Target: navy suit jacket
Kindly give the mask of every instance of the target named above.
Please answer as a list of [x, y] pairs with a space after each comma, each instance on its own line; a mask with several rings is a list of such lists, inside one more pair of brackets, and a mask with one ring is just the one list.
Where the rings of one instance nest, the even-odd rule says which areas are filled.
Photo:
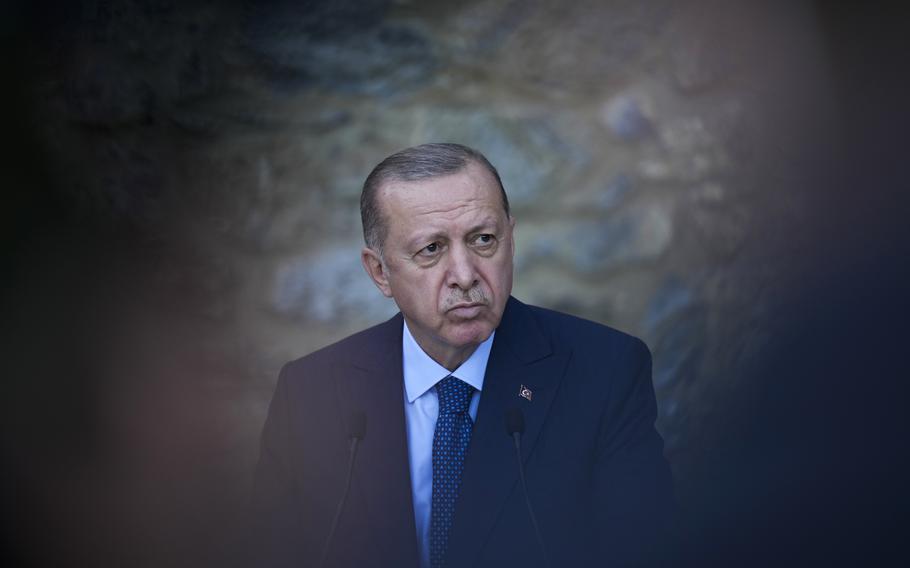
[[[514, 444], [506, 431], [504, 415], [509, 407], [521, 407], [525, 418], [522, 452], [529, 492], [553, 566], [626, 566], [643, 564], [661, 551], [672, 511], [671, 478], [661, 439], [654, 427], [656, 405], [651, 379], [651, 357], [644, 342], [605, 326], [509, 299], [492, 346], [449, 541], [448, 567], [544, 566], [520, 486]], [[402, 367], [402, 316], [398, 316], [286, 365], [281, 372], [264, 429], [253, 500], [254, 540], [252, 563], [258, 566], [316, 566], [343, 488], [349, 455], [349, 422], [354, 412], [365, 412], [368, 426], [355, 463], [351, 491], [328, 557], [327, 566], [417, 568], [418, 558], [407, 450]], [[522, 384], [532, 391], [531, 401], [519, 396]]]

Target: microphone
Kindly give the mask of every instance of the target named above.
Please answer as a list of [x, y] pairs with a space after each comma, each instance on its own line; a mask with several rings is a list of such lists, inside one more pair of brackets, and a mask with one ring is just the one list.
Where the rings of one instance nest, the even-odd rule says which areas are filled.
[[506, 414], [506, 423], [507, 433], [514, 439], [516, 444], [520, 446], [520, 437], [524, 432], [525, 429], [523, 413], [520, 408], [514, 407], [508, 410]]
[[506, 430], [509, 436], [513, 439], [518, 463], [519, 475], [521, 485], [530, 519], [534, 528], [535, 536], [543, 558], [545, 566], [550, 566], [547, 552], [531, 502], [527, 488], [521, 452], [521, 437], [525, 430], [525, 426], [523, 413], [520, 408], [512, 407], [506, 413], [505, 418]]
[[349, 448], [349, 459], [344, 491], [337, 507], [330, 529], [329, 533], [323, 548], [318, 566], [321, 568], [325, 565], [334, 535], [337, 529], [350, 489], [353, 472], [353, 468], [359, 443], [365, 438], [366, 430], [366, 414], [360, 410], [351, 414], [348, 421], [348, 437], [350, 441]]

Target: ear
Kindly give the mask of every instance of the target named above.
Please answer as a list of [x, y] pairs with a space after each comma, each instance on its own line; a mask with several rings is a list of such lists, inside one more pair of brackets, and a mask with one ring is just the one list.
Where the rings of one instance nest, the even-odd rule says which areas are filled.
[[379, 254], [374, 250], [368, 247], [363, 247], [361, 254], [361, 260], [364, 268], [374, 283], [383, 295], [387, 297], [392, 297], [391, 288], [388, 279], [388, 272], [386, 267]]

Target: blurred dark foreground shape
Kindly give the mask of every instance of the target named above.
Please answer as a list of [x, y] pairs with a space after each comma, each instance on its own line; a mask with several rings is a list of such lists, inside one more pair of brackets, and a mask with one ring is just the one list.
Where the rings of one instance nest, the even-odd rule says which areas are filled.
[[[261, 421], [276, 369], [254, 345], [279, 343], [268, 356], [282, 355], [293, 324], [285, 322], [264, 340], [237, 322], [260, 305], [235, 305], [237, 280], [253, 288], [261, 274], [236, 275], [200, 250], [231, 252], [246, 262], [272, 245], [285, 257], [295, 238], [310, 239], [326, 230], [272, 231], [293, 207], [256, 189], [282, 174], [255, 155], [240, 164], [251, 174], [229, 189], [253, 188], [236, 203], [250, 218], [223, 231], [211, 220], [228, 214], [223, 194], [203, 183], [155, 193], [169, 180], [194, 180], [211, 163], [200, 159], [220, 135], [252, 139], [265, 151], [288, 152], [289, 128], [305, 139], [317, 139], [315, 162], [332, 164], [336, 148], [320, 143], [336, 127], [360, 146], [359, 113], [381, 122], [375, 131], [399, 136], [411, 90], [423, 88], [440, 65], [413, 30], [370, 28], [389, 3], [371, 1], [357, 19], [323, 1], [306, 3], [311, 15], [296, 28], [312, 34], [307, 45], [271, 36], [268, 26], [284, 26], [268, 3], [138, 1], [14, 3], [2, 16], [0, 113], [3, 117], [0, 314], [2, 377], [2, 562], [4, 566], [231, 566], [243, 536], [244, 507]], [[678, 473], [681, 555], [667, 550], [667, 563], [689, 566], [906, 566], [910, 515], [908, 399], [908, 265], [908, 91], [905, 8], [895, 2], [827, 2], [785, 3], [804, 8], [822, 38], [822, 70], [835, 80], [813, 103], [833, 110], [831, 149], [819, 163], [793, 166], [810, 173], [803, 182], [769, 176], [719, 180], [721, 189], [761, 183], [759, 196], [744, 205], [759, 221], [755, 262], [782, 263], [786, 276], [770, 284], [775, 301], [761, 331], [769, 340], [752, 354], [749, 365], [680, 399], [686, 383], [665, 397], [664, 418], [678, 401], [691, 404], [667, 422]], [[218, 36], [237, 13], [255, 15], [257, 46], [269, 63], [269, 88], [329, 90], [328, 100], [370, 99], [355, 112], [324, 110], [295, 123], [277, 94], [258, 107], [193, 108], [208, 90], [241, 91], [260, 79], [249, 60], [195, 57], [189, 47]], [[548, 3], [517, 3], [473, 36], [485, 50], [512, 50], [535, 81], [539, 66], [559, 79], [528, 96], [585, 137], [561, 96], [577, 96], [621, 66], [628, 53], [584, 51], [588, 74], [554, 61], [528, 61], [529, 44], [560, 45], [555, 37], [519, 28], [522, 16]], [[655, 142], [646, 110], [622, 98], [604, 127], [626, 165]], [[512, 127], [535, 144], [564, 151], [552, 130], [479, 114], [446, 115], [490, 135], [489, 144], [507, 148]], [[627, 208], [630, 199], [656, 199], [688, 189], [688, 182], [641, 192], [631, 175], [604, 184], [602, 216]], [[686, 105], [707, 104], [698, 96], [723, 79], [701, 71], [725, 72], [726, 54], [706, 48], [700, 57], [716, 59], [717, 67], [695, 65], [682, 84], [668, 87]], [[131, 66], [113, 80], [102, 71], [121, 64], [125, 53], [60, 48], [83, 37], [122, 46], [164, 84], [157, 98]], [[710, 20], [724, 2], [671, 3], [641, 3], [655, 14]], [[763, 123], [762, 141], [773, 147], [801, 146], [792, 123]], [[642, 56], [647, 80], [652, 27], [624, 27], [614, 26]], [[351, 55], [366, 45], [384, 48], [404, 64], [393, 74], [379, 57], [354, 66]], [[655, 260], [634, 261], [630, 281], [673, 260], [682, 238]], [[294, 68], [281, 67], [282, 57], [314, 46], [339, 47]], [[305, 213], [344, 227], [348, 217], [324, 214], [328, 193], [314, 193]], [[539, 181], [558, 154], [515, 169], [521, 181]], [[86, 81], [74, 84], [61, 74], [68, 56], [87, 65]], [[125, 167], [122, 178], [78, 161], [84, 154]], [[456, 82], [504, 75], [511, 69], [469, 67]], [[615, 46], [611, 38], [567, 35], [570, 46]], [[784, 82], [767, 88], [784, 107], [799, 86]], [[184, 4], [212, 28], [177, 24]], [[85, 179], [134, 193], [77, 191]], [[566, 263], [585, 268], [587, 240]], [[80, 137], [52, 121], [73, 114]], [[793, 59], [814, 35], [795, 33]], [[459, 108], [482, 103], [456, 89], [464, 98], [446, 104]], [[148, 142], [157, 163], [129, 150]], [[673, 220], [683, 236], [699, 218]], [[177, 55], [189, 71], [166, 74]], [[113, 23], [107, 28], [83, 15], [108, 15]], [[727, 241], [715, 235], [703, 246], [725, 248]], [[217, 74], [232, 65], [243, 72], [225, 79]], [[609, 7], [651, 16], [619, 1]], [[446, 61], [462, 62], [470, 50], [455, 51]], [[800, 215], [783, 218], [792, 197]], [[559, 193], [586, 180], [569, 177]], [[433, 122], [433, 112], [424, 112], [413, 123]], [[76, 100], [53, 98], [72, 87]], [[699, 129], [682, 143], [700, 144]], [[21, 15], [41, 12], [33, 26]], [[254, 218], [258, 207], [275, 217]], [[742, 6], [786, 5], [743, 1]], [[729, 352], [705, 355], [723, 361]], [[769, 43], [767, 53], [786, 51]]]

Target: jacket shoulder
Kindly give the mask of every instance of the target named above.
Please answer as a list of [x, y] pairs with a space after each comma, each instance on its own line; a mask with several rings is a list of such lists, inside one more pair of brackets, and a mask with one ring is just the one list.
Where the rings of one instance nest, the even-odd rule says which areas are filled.
[[310, 375], [313, 370], [331, 370], [340, 366], [352, 364], [358, 357], [377, 350], [386, 348], [384, 344], [388, 344], [390, 339], [397, 335], [397, 342], [400, 346], [401, 322], [400, 314], [386, 321], [355, 333], [317, 350], [286, 363], [282, 369], [281, 375], [293, 380], [299, 376]]

